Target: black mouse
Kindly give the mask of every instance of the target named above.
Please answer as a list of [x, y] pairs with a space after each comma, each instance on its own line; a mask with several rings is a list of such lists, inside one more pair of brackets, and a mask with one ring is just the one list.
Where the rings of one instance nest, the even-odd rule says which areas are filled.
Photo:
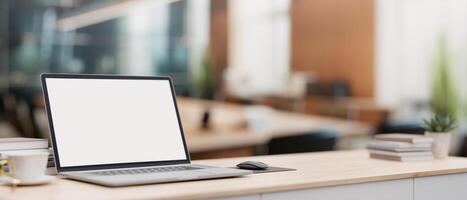
[[266, 170], [269, 166], [266, 164], [262, 162], [256, 161], [247, 161], [237, 164], [237, 167], [241, 169], [254, 170]]

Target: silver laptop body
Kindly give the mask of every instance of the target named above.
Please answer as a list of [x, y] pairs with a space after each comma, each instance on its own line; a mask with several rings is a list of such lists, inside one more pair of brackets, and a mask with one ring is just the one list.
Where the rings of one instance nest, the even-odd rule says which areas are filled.
[[195, 180], [231, 177], [252, 174], [249, 170], [198, 165], [191, 164], [177, 107], [173, 85], [169, 77], [116, 76], [108, 75], [42, 74], [41, 78], [56, 168], [59, 175], [73, 179], [108, 186], [123, 186]]

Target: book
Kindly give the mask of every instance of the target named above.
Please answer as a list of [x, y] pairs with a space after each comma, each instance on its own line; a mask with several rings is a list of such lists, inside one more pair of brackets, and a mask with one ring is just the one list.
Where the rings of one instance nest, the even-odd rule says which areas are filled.
[[395, 152], [376, 150], [369, 150], [370, 154], [374, 154], [381, 155], [397, 157], [418, 157], [429, 156], [433, 156], [433, 153], [430, 151], [411, 152]]
[[24, 150], [12, 150], [4, 151], [0, 151], [0, 158], [3, 159], [7, 157], [6, 155], [9, 153], [24, 152], [45, 152], [49, 153], [48, 159], [53, 159], [53, 156], [51, 154], [51, 150], [49, 149], [28, 149]]
[[432, 143], [417, 143], [415, 144], [403, 142], [386, 141], [382, 141], [374, 140], [375, 141], [371, 141], [367, 146], [367, 149], [382, 150], [397, 152], [402, 152], [421, 151], [431, 151]]
[[377, 140], [388, 141], [403, 142], [415, 144], [420, 143], [431, 143], [435, 140], [433, 138], [421, 135], [409, 134], [400, 134], [396, 133], [394, 134], [386, 134], [376, 135], [374, 138]]
[[11, 150], [15, 150], [34, 149], [47, 149], [48, 147], [48, 141], [44, 139], [28, 138], [19, 137], [16, 137], [12, 138], [0, 138], [0, 151]]
[[20, 152], [45, 152], [49, 153], [49, 157], [53, 157], [52, 152], [52, 150], [50, 149], [45, 148], [41, 148], [39, 149], [30, 149], [14, 150], [6, 150], [0, 151], [0, 155], [3, 154], [13, 153]]
[[370, 153], [370, 158], [386, 160], [401, 161], [403, 162], [418, 161], [432, 160], [435, 158], [432, 156], [422, 156], [404, 157], [393, 156], [377, 154]]

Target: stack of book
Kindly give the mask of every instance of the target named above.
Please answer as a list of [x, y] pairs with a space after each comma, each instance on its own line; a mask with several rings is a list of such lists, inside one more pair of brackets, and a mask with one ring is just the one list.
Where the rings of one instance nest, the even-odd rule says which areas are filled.
[[14, 152], [48, 152], [49, 154], [48, 163], [48, 167], [54, 166], [54, 164], [53, 155], [51, 150], [48, 146], [48, 141], [44, 139], [28, 138], [19, 137], [16, 137], [12, 138], [0, 138], [0, 160], [2, 159], [6, 159], [6, 154]]
[[382, 134], [376, 136], [367, 146], [371, 158], [390, 160], [403, 161], [411, 161], [430, 160], [434, 159], [432, 151], [433, 138], [421, 135], [405, 134]]

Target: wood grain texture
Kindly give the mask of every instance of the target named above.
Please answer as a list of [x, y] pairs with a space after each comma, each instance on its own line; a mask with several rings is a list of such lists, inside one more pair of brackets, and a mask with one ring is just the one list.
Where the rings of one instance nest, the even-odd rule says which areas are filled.
[[291, 3], [291, 43], [292, 47], [291, 64], [293, 70], [312, 72], [318, 75], [319, 79], [324, 82], [339, 80], [347, 81], [350, 85], [352, 94], [356, 96], [367, 97], [373, 96], [374, 84], [374, 4], [373, 0], [293, 0]]
[[363, 150], [355, 150], [353, 151], [343, 151], [297, 154], [237, 158], [197, 161], [193, 163], [229, 167], [246, 160], [255, 160], [265, 162], [272, 166], [288, 167], [297, 169], [297, 171], [257, 174], [235, 178], [187, 182], [117, 188], [108, 188], [59, 178], [49, 185], [34, 187], [19, 187], [13, 194], [7, 186], [0, 186], [1, 199], [33, 199], [37, 200], [46, 199], [66, 199], [70, 200], [79, 199], [178, 199], [201, 199], [216, 198], [295, 190], [352, 184], [412, 178], [459, 173], [467, 173], [467, 158], [451, 157], [440, 160], [414, 162], [406, 163], [391, 161], [369, 159], [367, 151]]

